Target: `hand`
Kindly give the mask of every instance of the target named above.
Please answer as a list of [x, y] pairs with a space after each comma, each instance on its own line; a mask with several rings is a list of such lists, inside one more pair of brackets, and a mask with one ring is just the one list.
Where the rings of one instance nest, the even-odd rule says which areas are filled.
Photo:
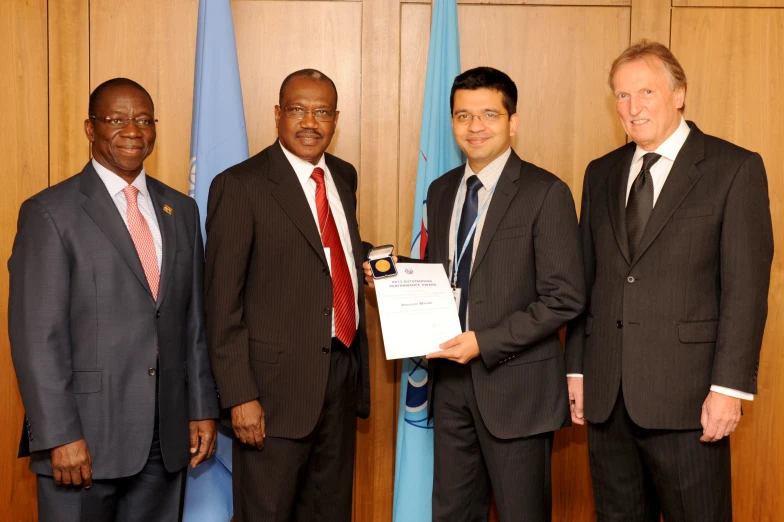
[[50, 451], [54, 481], [57, 485], [72, 486], [78, 487], [82, 485], [88, 490], [92, 484], [92, 472], [91, 459], [88, 447], [84, 438], [76, 441], [55, 448]]
[[251, 446], [255, 446], [259, 450], [263, 449], [266, 434], [265, 427], [265, 414], [258, 400], [254, 400], [245, 403], [237, 405], [231, 408], [231, 420], [234, 433], [237, 438], [243, 443]]
[[[190, 443], [190, 450], [191, 456], [190, 465], [195, 468], [197, 465], [213, 456], [216, 450], [216, 441], [217, 437], [216, 430], [216, 424], [214, 420], [208, 419], [207, 420], [189, 421]], [[199, 439], [201, 439], [201, 444], [199, 448]]]
[[741, 414], [741, 399], [716, 392], [710, 391], [702, 407], [701, 423], [703, 427], [703, 436], [699, 439], [703, 442], [715, 442], [734, 432], [740, 420]]
[[583, 377], [567, 377], [571, 415], [571, 419], [574, 424], [581, 425], [585, 425], [584, 414], [584, 402], [583, 387], [584, 381]]
[[[365, 261], [362, 266], [365, 274], [365, 280], [368, 285], [372, 288], [374, 288], [374, 280], [371, 267], [369, 261]], [[390, 256], [395, 264], [399, 261], [397, 256]]]
[[461, 364], [465, 364], [480, 355], [480, 351], [476, 337], [475, 332], [471, 331], [467, 331], [439, 345], [440, 351], [428, 354], [426, 359], [443, 358], [452, 360]]

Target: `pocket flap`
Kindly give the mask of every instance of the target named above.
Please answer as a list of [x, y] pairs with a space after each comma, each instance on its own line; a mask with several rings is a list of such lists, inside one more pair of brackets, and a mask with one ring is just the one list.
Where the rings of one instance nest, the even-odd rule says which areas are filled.
[[277, 363], [279, 359], [282, 349], [281, 347], [252, 340], [249, 340], [249, 355], [250, 359], [261, 362], [270, 363]]
[[96, 393], [101, 391], [102, 385], [102, 372], [100, 371], [74, 371], [72, 375], [72, 383], [71, 385], [73, 393]]
[[708, 205], [703, 205], [687, 208], [682, 208], [676, 211], [673, 215], [673, 219], [680, 219], [693, 218], [713, 215], [714, 207], [713, 203]]
[[718, 326], [718, 321], [699, 321], [695, 322], [682, 322], [678, 323], [678, 334], [679, 340], [683, 343], [711, 343], [716, 342]]
[[514, 227], [512, 228], [508, 228], [497, 230], [493, 236], [492, 240], [499, 240], [508, 239], [521, 236], [525, 236], [527, 233], [527, 227]]
[[537, 362], [554, 358], [563, 354], [560, 344], [560, 340], [556, 343], [547, 343], [535, 348], [529, 349], [515, 356], [506, 363], [507, 365], [512, 366]]

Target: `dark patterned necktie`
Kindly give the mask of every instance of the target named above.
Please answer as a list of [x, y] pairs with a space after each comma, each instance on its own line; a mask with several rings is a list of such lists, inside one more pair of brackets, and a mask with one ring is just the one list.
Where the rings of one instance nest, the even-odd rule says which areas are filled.
[[653, 197], [654, 193], [653, 182], [650, 168], [662, 157], [657, 153], [648, 153], [643, 156], [643, 167], [632, 185], [626, 208], [627, 231], [630, 256], [634, 260], [637, 248], [653, 209]]
[[[475, 174], [466, 179], [466, 193], [459, 224], [456, 248], [459, 256], [467, 236], [477, 217], [478, 211], [478, 190], [484, 185]], [[470, 276], [473, 253], [473, 246], [476, 230], [467, 244], [463, 255], [457, 268], [457, 279], [456, 286], [461, 289], [461, 297], [459, 309], [459, 317], [462, 329], [466, 332], [466, 319]]]

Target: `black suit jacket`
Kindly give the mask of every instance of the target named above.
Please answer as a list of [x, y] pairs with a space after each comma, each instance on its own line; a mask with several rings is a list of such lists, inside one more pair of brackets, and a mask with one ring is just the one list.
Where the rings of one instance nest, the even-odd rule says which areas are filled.
[[[318, 230], [300, 182], [277, 142], [258, 154], [217, 176], [210, 189], [207, 222], [206, 312], [210, 353], [223, 409], [258, 398], [266, 415], [266, 435], [275, 437], [301, 438], [313, 431], [322, 408], [329, 370], [333, 296], [331, 278]], [[350, 233], [358, 281], [363, 281], [362, 260], [363, 248], [356, 219], [357, 173], [350, 164], [327, 153], [326, 162], [338, 190]], [[356, 291], [360, 315], [359, 327], [352, 349], [359, 364], [356, 401], [358, 417], [367, 417], [370, 406], [369, 374], [363, 291]]]
[[20, 453], [31, 452], [31, 471], [51, 476], [50, 449], [83, 438], [90, 449], [94, 479], [111, 479], [139, 473], [148, 458], [154, 425], [156, 374], [156, 349], [159, 353], [159, 436], [164, 463], [169, 472], [184, 468], [190, 459], [188, 421], [218, 417], [218, 404], [208, 358], [204, 329], [202, 292], [204, 259], [198, 208], [193, 200], [148, 176], [146, 182], [156, 212], [163, 243], [161, 281], [157, 302], [153, 299], [137, 253], [123, 219], [90, 162], [81, 173], [33, 196], [22, 204], [10, 266], [9, 332], [13, 359], [27, 420]]
[[[582, 311], [585, 298], [578, 226], [573, 199], [568, 187], [555, 176], [520, 159], [513, 151], [503, 170], [489, 206], [472, 265], [468, 305], [469, 329], [475, 331], [482, 356], [470, 362], [476, 397], [483, 421], [494, 436], [505, 439], [526, 436], [556, 430], [569, 424], [569, 405], [563, 354], [558, 330]], [[428, 191], [428, 230], [427, 261], [442, 264], [449, 275], [449, 232], [455, 199], [466, 167], [462, 165], [434, 181]], [[433, 393], [438, 393], [437, 360], [429, 365]]]
[[773, 244], [765, 168], [759, 155], [703, 133], [690, 121], [691, 131], [673, 165], [642, 236], [636, 260], [630, 260], [626, 227], [626, 186], [636, 143], [630, 143], [589, 164], [585, 176], [580, 223], [585, 261], [585, 274], [590, 298], [586, 312], [568, 329], [567, 356], [569, 372], [584, 373], [585, 415], [590, 422], [604, 422], [610, 415], [621, 387], [629, 415], [639, 427], [661, 429], [700, 429], [701, 408], [712, 384], [756, 394], [759, 353], [767, 312], [767, 300]]

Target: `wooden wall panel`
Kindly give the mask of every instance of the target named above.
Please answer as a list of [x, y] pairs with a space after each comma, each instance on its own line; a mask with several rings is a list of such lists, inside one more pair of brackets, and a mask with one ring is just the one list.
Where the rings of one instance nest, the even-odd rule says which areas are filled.
[[139, 83], [149, 91], [155, 104], [155, 116], [159, 119], [155, 151], [145, 162], [145, 168], [151, 175], [178, 190], [187, 193], [190, 158], [190, 135], [198, 8], [198, 0], [90, 0], [90, 91], [106, 80], [115, 77], [127, 77]]
[[784, 0], [673, 0], [672, 4], [675, 7], [740, 7], [746, 8], [759, 7], [773, 7], [780, 8], [784, 7]]
[[328, 151], [359, 167], [360, 73], [361, 58], [360, 53], [362, 4], [357, 2], [301, 1], [277, 1], [235, 0], [232, 5], [250, 152], [254, 154], [273, 143], [277, 136], [274, 118], [274, 107], [278, 102], [280, 84], [289, 73], [305, 68], [319, 69], [336, 83], [340, 114], [334, 137]]
[[3, 104], [4, 123], [0, 129], [0, 155], [3, 159], [2, 186], [0, 193], [0, 258], [3, 268], [0, 272], [0, 383], [0, 511], [0, 520], [26, 522], [35, 521], [37, 511], [35, 503], [35, 476], [27, 470], [28, 459], [16, 460], [24, 413], [13, 368], [7, 332], [8, 302], [8, 275], [5, 264], [10, 255], [15, 234], [19, 207], [23, 200], [45, 188], [48, 183], [47, 0], [29, 0], [25, 2], [0, 2], [0, 32], [3, 36], [3, 44], [0, 48], [0, 70], [3, 74], [3, 80], [0, 84], [0, 98]]
[[670, 33], [671, 7], [669, 0], [634, 0], [632, 7], [631, 36], [630, 42], [635, 43], [644, 38], [650, 40], [657, 41], [669, 47]]
[[49, 136], [49, 169], [50, 186], [81, 171], [90, 156], [90, 147], [83, 130], [83, 122], [87, 118], [90, 89], [89, 66], [89, 0], [61, 0], [49, 2], [48, 20], [49, 40], [49, 124], [52, 131]]
[[781, 442], [784, 420], [780, 414], [784, 398], [784, 352], [780, 349], [784, 343], [784, 206], [784, 128], [780, 117], [784, 112], [784, 98], [780, 95], [784, 84], [784, 9], [675, 9], [673, 13], [672, 48], [685, 70], [689, 81], [685, 117], [694, 121], [704, 132], [718, 136], [761, 154], [767, 170], [776, 252], [773, 264], [768, 316], [759, 371], [759, 393], [753, 402], [744, 402], [744, 415], [732, 440], [734, 520], [738, 522], [781, 520], [784, 503], [781, 492], [784, 488], [784, 474], [780, 463], [784, 461], [784, 447]]

